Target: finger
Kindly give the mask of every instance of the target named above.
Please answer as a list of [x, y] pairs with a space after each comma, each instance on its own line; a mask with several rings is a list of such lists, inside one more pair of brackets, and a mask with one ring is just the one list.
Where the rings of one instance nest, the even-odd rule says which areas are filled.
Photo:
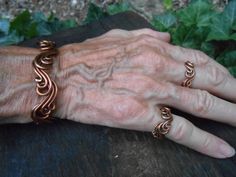
[[[161, 54], [157, 53], [154, 48], [150, 47], [143, 47], [137, 49], [136, 54], [129, 57], [131, 65], [134, 67], [143, 67], [144, 74], [152, 75], [152, 77], [160, 78], [174, 83], [180, 86], [185, 79], [185, 75], [186, 69], [184, 62], [179, 62]], [[230, 75], [226, 69], [223, 70], [218, 67], [210, 63], [205, 65], [195, 65], [195, 77], [192, 83], [192, 88], [202, 89], [206, 90], [214, 94], [223, 98], [236, 101], [236, 95], [234, 90], [236, 90], [236, 80]]]
[[143, 29], [142, 29], [130, 31], [132, 33], [136, 36], [144, 35], [148, 35], [155, 38], [165, 42], [170, 42], [170, 34], [166, 32], [159, 32], [151, 29], [145, 28]]
[[[171, 84], [167, 84], [163, 87], [165, 88], [167, 93], [161, 103], [169, 105], [181, 110], [189, 113], [196, 116], [213, 120], [226, 123], [231, 125], [236, 126], [236, 120], [235, 115], [236, 105], [227, 101], [221, 99], [217, 97], [212, 95], [208, 92], [204, 90], [196, 89], [190, 89], [181, 87]], [[156, 94], [159, 101], [158, 94]]]
[[192, 62], [196, 65], [205, 65], [209, 63], [214, 65], [223, 71], [225, 71], [225, 68], [221, 65], [202, 52], [194, 49], [189, 49], [178, 46], [175, 46], [157, 38], [151, 36], [147, 34], [140, 34], [139, 36], [135, 36], [132, 40], [129, 41], [129, 45], [126, 47], [127, 51], [132, 50], [139, 48], [147, 47], [147, 46], [155, 48], [157, 52], [174, 60], [181, 62], [191, 61]]
[[173, 120], [171, 124], [171, 128], [169, 132], [166, 136], [168, 138], [178, 143], [188, 147], [197, 151], [204, 154], [217, 158], [226, 158], [234, 156], [235, 152], [234, 148], [229, 145], [228, 143], [212, 134], [209, 133], [200, 129], [195, 126], [190, 122], [182, 117], [177, 116], [173, 114]]
[[227, 72], [225, 72], [214, 66], [210, 65], [206, 65], [204, 66], [196, 66], [195, 69], [196, 74], [192, 84], [193, 84], [192, 87], [195, 88], [206, 90], [210, 92], [215, 95], [219, 96], [219, 97], [227, 99], [232, 101], [236, 101], [236, 96], [235, 92], [236, 88], [236, 79], [235, 79]]
[[181, 87], [174, 84], [163, 81], [154, 80], [153, 78], [146, 76], [142, 74], [131, 72], [125, 73], [117, 73], [113, 75], [113, 79], [107, 82], [105, 86], [112, 88], [119, 88], [128, 89], [134, 92], [137, 96], [145, 99], [146, 100], [152, 100], [158, 104], [166, 104], [199, 117], [210, 119], [217, 121], [226, 123], [231, 125], [236, 126], [236, 120], [235, 115], [236, 105], [227, 101], [221, 99], [215, 96], [210, 94], [209, 92], [198, 89], [190, 89]]
[[147, 35], [153, 38], [155, 38], [162, 41], [169, 42], [170, 42], [170, 35], [169, 33], [159, 32], [151, 29], [145, 28], [143, 29], [129, 31], [120, 29], [114, 29], [107, 32], [100, 36], [95, 38], [87, 39], [86, 42], [97, 42], [101, 43], [105, 41], [108, 41], [113, 42], [122, 40], [126, 39], [130, 39], [129, 40], [133, 37], [139, 36], [142, 35]]

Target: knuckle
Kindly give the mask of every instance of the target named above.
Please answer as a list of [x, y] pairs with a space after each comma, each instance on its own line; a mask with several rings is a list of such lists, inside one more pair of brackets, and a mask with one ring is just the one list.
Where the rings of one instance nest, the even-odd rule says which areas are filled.
[[151, 39], [152, 41], [152, 37], [151, 36], [146, 34], [143, 34], [139, 36], [138, 39], [138, 43], [145, 44], [149, 44], [150, 42]]
[[197, 100], [195, 105], [194, 106], [194, 111], [200, 114], [201, 115], [206, 115], [209, 111], [210, 113], [210, 111], [213, 106], [213, 102], [214, 102], [213, 98], [207, 91], [203, 90], [197, 90], [196, 96]]
[[184, 141], [189, 138], [192, 134], [193, 128], [193, 126], [188, 120], [184, 119], [182, 121], [181, 120], [177, 126], [176, 124], [176, 128], [175, 126], [173, 133], [173, 137], [176, 141], [180, 142]]
[[181, 94], [177, 93], [180, 91], [178, 89], [174, 84], [170, 83], [165, 83], [167, 84], [162, 84], [163, 86], [163, 95], [165, 95], [165, 97], [163, 97], [164, 99], [169, 100], [177, 99], [177, 100], [179, 99], [179, 95]]
[[138, 48], [139, 51], [141, 56], [142, 56], [142, 61], [147, 64], [149, 64], [154, 58], [158, 58], [155, 56], [157, 56], [154, 50], [152, 50], [154, 49], [150, 47], [145, 45], [140, 45]]
[[162, 102], [163, 99], [167, 97], [167, 94], [162, 84], [158, 83], [154, 82], [156, 81], [150, 81], [152, 82], [147, 82], [147, 83], [143, 90], [142, 89], [143, 96], [145, 99], [149, 99], [154, 98], [155, 102]]
[[125, 120], [134, 118], [138, 115], [143, 111], [143, 107], [142, 106], [139, 102], [134, 99], [118, 99], [116, 102], [116, 106], [112, 106], [113, 111], [113, 116], [117, 118], [119, 120]]
[[204, 64], [208, 63], [210, 58], [204, 53], [204, 52], [192, 49], [189, 49], [192, 51], [193, 57], [195, 60], [196, 64]]
[[225, 83], [227, 79], [227, 78], [226, 74], [221, 71], [221, 70], [216, 67], [210, 66], [209, 65], [206, 69], [207, 73], [207, 78], [209, 83], [214, 86], [218, 86], [224, 84], [225, 84]]
[[182, 56], [187, 56], [191, 61], [198, 65], [204, 65], [208, 63], [210, 58], [204, 53], [204, 52], [193, 49], [189, 49], [179, 46], [175, 46], [173, 47], [174, 55], [179, 55], [181, 52], [181, 56], [184, 55]]
[[149, 28], [145, 28], [141, 29], [144, 30], [142, 31], [148, 34], [150, 34], [151, 32], [151, 34], [155, 32], [155, 31]]

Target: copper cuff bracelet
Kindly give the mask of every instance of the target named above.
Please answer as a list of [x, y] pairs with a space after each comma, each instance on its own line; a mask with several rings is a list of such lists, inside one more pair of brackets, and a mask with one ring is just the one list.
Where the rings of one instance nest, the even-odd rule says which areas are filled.
[[44, 122], [48, 122], [52, 119], [51, 115], [53, 110], [55, 110], [55, 99], [58, 91], [56, 83], [50, 78], [48, 73], [46, 71], [52, 68], [53, 60], [53, 59], [58, 53], [57, 49], [55, 49], [55, 43], [51, 41], [44, 40], [39, 42], [41, 53], [35, 57], [35, 58], [32, 63], [33, 68], [36, 75], [35, 79], [36, 83], [36, 91], [39, 96], [43, 96], [43, 98], [41, 102], [34, 107], [31, 113], [31, 117], [36, 124], [38, 124]]

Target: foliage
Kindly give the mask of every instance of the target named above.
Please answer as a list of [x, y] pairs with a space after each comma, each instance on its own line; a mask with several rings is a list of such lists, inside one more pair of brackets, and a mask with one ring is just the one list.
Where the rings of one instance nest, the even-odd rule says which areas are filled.
[[163, 0], [163, 5], [166, 10], [171, 10], [173, 7], [173, 1], [171, 0]]
[[159, 15], [153, 17], [152, 23], [157, 30], [171, 33], [172, 39], [172, 43], [183, 46], [183, 47], [192, 48], [204, 51], [206, 53], [228, 68], [231, 73], [236, 77], [236, 0], [231, 0], [224, 10], [223, 12], [218, 12], [212, 4], [205, 0], [195, 0], [186, 7], [176, 12], [170, 11], [163, 14]]
[[57, 31], [77, 26], [77, 24], [75, 20], [67, 20], [61, 21], [57, 18], [51, 13], [47, 18], [43, 13], [39, 12], [31, 14], [26, 10], [17, 16], [11, 21], [8, 19], [0, 19], [0, 46], [5, 45], [7, 45], [16, 44], [26, 39], [29, 39], [38, 36], [49, 35]]
[[127, 11], [132, 9], [129, 3], [127, 2], [123, 2], [121, 3], [117, 3], [109, 5], [105, 8], [103, 9], [92, 3], [89, 4], [88, 13], [84, 21], [83, 20], [83, 24], [86, 24], [99, 19], [103, 17], [104, 17]]
[[[63, 21], [54, 16], [52, 12], [47, 18], [42, 12], [38, 12], [31, 14], [26, 10], [21, 13], [17, 16], [11, 21], [8, 19], [0, 18], [0, 46], [7, 45], [16, 44], [24, 40], [39, 36], [49, 35], [60, 30], [61, 30], [77, 26], [78, 25], [75, 20], [72, 19]], [[103, 9], [99, 7], [92, 3], [89, 4], [89, 8], [88, 13], [86, 18], [82, 24], [86, 24], [104, 17], [129, 10], [130, 6], [128, 2], [127, 3], [118, 3], [112, 4]]]

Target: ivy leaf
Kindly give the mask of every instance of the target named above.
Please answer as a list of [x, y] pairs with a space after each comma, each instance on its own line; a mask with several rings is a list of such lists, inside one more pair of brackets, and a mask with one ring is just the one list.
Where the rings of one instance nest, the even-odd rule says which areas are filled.
[[206, 53], [210, 56], [214, 58], [215, 48], [215, 47], [212, 43], [208, 42], [202, 42], [201, 45], [200, 50], [204, 52], [205, 53]]
[[191, 35], [194, 30], [194, 28], [185, 26], [183, 25], [179, 26], [178, 26], [175, 31], [173, 35], [172, 36], [172, 40], [174, 44], [183, 46], [184, 47], [191, 48], [191, 47], [195, 48], [196, 46], [194, 44], [194, 40], [191, 36]]
[[230, 1], [229, 4], [225, 7], [225, 11], [224, 9], [223, 15], [227, 20], [231, 27], [233, 26], [233, 25], [236, 21], [236, 1], [234, 0]]
[[214, 14], [212, 9], [212, 5], [205, 1], [199, 0], [194, 2], [193, 2], [187, 7], [177, 12], [177, 16], [178, 16], [180, 22], [184, 23], [186, 26], [190, 26], [195, 25], [200, 27], [201, 26], [206, 26], [210, 23], [209, 22]]
[[38, 32], [37, 31], [37, 27], [36, 29], [37, 24], [31, 20], [31, 15], [28, 10], [24, 11], [13, 20], [10, 24], [10, 32], [15, 31], [17, 32], [19, 36], [23, 36], [27, 39], [37, 36]]
[[14, 31], [14, 30], [20, 34], [23, 34], [25, 32], [25, 28], [28, 27], [30, 20], [31, 16], [28, 10], [24, 11], [20, 14], [11, 22], [10, 27], [10, 31]]
[[230, 72], [232, 76], [236, 77], [236, 66], [231, 67], [227, 68], [229, 72]]
[[153, 17], [153, 19], [151, 23], [153, 24], [155, 28], [161, 31], [168, 31], [168, 27], [169, 28], [175, 25], [176, 25], [177, 21], [176, 17], [171, 13], [165, 13], [167, 14], [158, 15]]
[[5, 34], [9, 34], [8, 33], [10, 27], [10, 23], [9, 20], [5, 19], [0, 19], [0, 31]]
[[236, 1], [230, 1], [228, 5], [226, 7], [223, 13], [216, 16], [215, 17], [212, 21], [211, 30], [207, 38], [207, 41], [216, 40], [225, 40], [234, 39], [234, 35], [233, 37], [231, 36], [234, 29], [234, 27], [236, 20]]
[[16, 44], [24, 40], [24, 37], [23, 36], [19, 36], [16, 32], [17, 31], [14, 31], [9, 34], [5, 36], [1, 37], [0, 38], [0, 46], [4, 46], [9, 45]]
[[231, 40], [235, 40], [236, 42], [236, 33], [235, 33], [231, 35], [230, 38]]
[[71, 19], [67, 19], [69, 20], [65, 20], [61, 22], [62, 29], [66, 29], [71, 28], [78, 26], [77, 22], [75, 21], [77, 20]]
[[37, 26], [38, 25], [34, 22], [30, 24], [23, 34], [24, 34], [25, 38], [28, 39], [35, 37], [38, 35]]
[[[43, 14], [45, 13], [40, 12], [36, 12], [32, 14], [32, 20], [35, 22], [39, 23], [43, 22], [47, 22], [47, 17]], [[53, 13], [49, 14], [52, 15], [52, 14]]]
[[236, 21], [235, 24], [232, 25], [232, 30], [236, 31]]
[[216, 60], [223, 65], [223, 66], [228, 67], [236, 66], [236, 50], [234, 51], [226, 51], [221, 54]]
[[37, 29], [39, 37], [40, 36], [51, 35], [53, 31], [50, 25], [51, 24], [49, 24], [46, 22], [43, 23], [42, 21], [41, 23], [37, 25]]
[[99, 7], [92, 3], [89, 4], [88, 12], [86, 18], [83, 22], [83, 24], [86, 24], [99, 19], [101, 18], [110, 15], [106, 12], [105, 12]]
[[172, 0], [163, 0], [163, 5], [166, 10], [169, 10], [173, 8], [173, 4]]
[[212, 23], [210, 32], [207, 38], [207, 41], [216, 40], [228, 40], [229, 38], [230, 30], [230, 26], [227, 20], [224, 16], [220, 15], [219, 15], [213, 19], [213, 23]]
[[131, 9], [130, 7], [130, 3], [128, 2], [124, 2], [122, 3], [118, 3], [112, 4], [108, 6], [107, 7], [106, 9], [108, 14], [111, 15], [112, 15], [123, 12], [127, 11]]

